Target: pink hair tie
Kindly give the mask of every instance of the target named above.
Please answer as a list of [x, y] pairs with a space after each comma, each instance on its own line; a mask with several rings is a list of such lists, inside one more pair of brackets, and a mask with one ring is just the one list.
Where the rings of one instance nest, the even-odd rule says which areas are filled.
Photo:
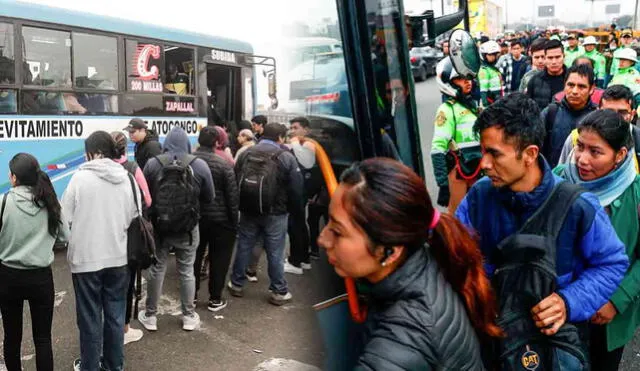
[[429, 230], [433, 230], [436, 226], [438, 223], [440, 219], [440, 212], [436, 209], [434, 207], [434, 211], [432, 220], [429, 227]]

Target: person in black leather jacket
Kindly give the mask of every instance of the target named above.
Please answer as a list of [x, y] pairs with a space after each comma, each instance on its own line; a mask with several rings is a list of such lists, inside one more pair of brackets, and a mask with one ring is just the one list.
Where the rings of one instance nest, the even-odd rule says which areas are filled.
[[[201, 219], [199, 223], [200, 237], [200, 243], [197, 250], [194, 266], [194, 271], [197, 277], [201, 270], [206, 251], [208, 246], [209, 277], [208, 286], [209, 297], [208, 310], [215, 312], [227, 307], [227, 301], [222, 298], [222, 292], [230, 263], [236, 238], [239, 213], [239, 194], [233, 165], [215, 152], [216, 144], [220, 139], [218, 130], [213, 126], [207, 126], [201, 130], [198, 140], [200, 147], [192, 154], [205, 161], [210, 169], [217, 195], [212, 202], [201, 205]], [[196, 278], [196, 299], [200, 286], [200, 280]]]
[[457, 220], [434, 209], [422, 179], [409, 168], [392, 159], [374, 158], [353, 165], [342, 175], [340, 184], [333, 196], [329, 210], [329, 222], [317, 241], [326, 250], [328, 259], [339, 276], [356, 278], [368, 294], [368, 316], [364, 326], [362, 349], [355, 370], [484, 370], [480, 344], [502, 333], [494, 322], [496, 315], [494, 297], [482, 266], [482, 257], [475, 241]]

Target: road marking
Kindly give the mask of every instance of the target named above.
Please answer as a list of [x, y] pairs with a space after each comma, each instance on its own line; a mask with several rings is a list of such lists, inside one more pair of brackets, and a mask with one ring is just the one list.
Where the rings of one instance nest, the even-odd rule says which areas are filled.
[[321, 369], [315, 366], [303, 363], [295, 360], [280, 358], [272, 358], [260, 363], [252, 371], [321, 371]]

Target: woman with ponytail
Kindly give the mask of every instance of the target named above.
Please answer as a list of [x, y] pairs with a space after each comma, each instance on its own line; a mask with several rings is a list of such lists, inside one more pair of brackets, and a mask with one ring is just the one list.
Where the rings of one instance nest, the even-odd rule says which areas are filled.
[[328, 259], [340, 276], [358, 279], [368, 293], [368, 316], [365, 325], [365, 343], [356, 370], [428, 370], [432, 369], [463, 370], [484, 370], [480, 342], [502, 334], [494, 322], [496, 314], [494, 297], [482, 266], [482, 258], [476, 242], [459, 222], [449, 215], [441, 214], [432, 206], [430, 197], [422, 179], [409, 168], [393, 160], [377, 158], [354, 164], [342, 175], [340, 184], [333, 196], [329, 210], [329, 221], [318, 240], [319, 244], [326, 249]]
[[38, 371], [53, 370], [53, 359], [51, 333], [54, 302], [54, 286], [51, 267], [54, 258], [53, 247], [57, 240], [66, 241], [68, 237], [68, 231], [61, 221], [61, 207], [49, 177], [40, 168], [38, 161], [31, 154], [19, 153], [12, 158], [9, 164], [9, 177], [12, 188], [2, 198], [0, 229], [0, 303], [4, 332], [4, 360], [8, 371], [21, 370], [21, 346], [23, 326], [23, 307], [25, 299], [29, 304], [36, 355], [36, 367]]

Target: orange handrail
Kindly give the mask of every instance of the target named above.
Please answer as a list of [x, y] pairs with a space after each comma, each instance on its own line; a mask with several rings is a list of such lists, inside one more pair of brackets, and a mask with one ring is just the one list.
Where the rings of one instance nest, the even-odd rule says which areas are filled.
[[[329, 196], [331, 197], [338, 185], [338, 183], [329, 158], [323, 147], [317, 142], [311, 139], [305, 138], [305, 140], [314, 144], [316, 148], [316, 159], [326, 184]], [[348, 302], [351, 316], [354, 322], [359, 323], [363, 323], [367, 317], [366, 308], [360, 306], [356, 287], [354, 279], [349, 277], [344, 278], [348, 298]]]

